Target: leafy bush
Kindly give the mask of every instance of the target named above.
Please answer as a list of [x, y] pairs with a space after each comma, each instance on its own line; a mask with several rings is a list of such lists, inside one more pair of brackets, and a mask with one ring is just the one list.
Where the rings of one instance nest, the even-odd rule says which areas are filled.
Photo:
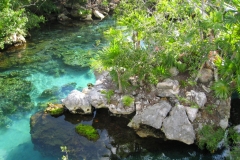
[[4, 8], [1, 12], [0, 10], [0, 15], [1, 19], [0, 20], [0, 49], [2, 49], [4, 48], [4, 44], [11, 44], [12, 40], [11, 38], [12, 34], [18, 34], [25, 35], [26, 29], [25, 24], [26, 26], [27, 18], [28, 17], [24, 16], [25, 9], [21, 9], [17, 11], [15, 11], [9, 8]]
[[18, 1], [5, 0], [0, 2], [0, 49], [4, 49], [4, 45], [7, 44], [11, 44], [12, 42], [12, 35], [17, 34], [25, 36], [28, 28], [29, 29], [30, 29], [34, 27], [37, 27], [39, 23], [44, 22], [45, 20], [43, 16], [38, 16], [28, 10], [27, 6], [31, 6], [32, 1], [31, 0], [27, 1], [22, 0]]
[[239, 160], [240, 158], [240, 147], [238, 146], [237, 146], [233, 147], [233, 148], [230, 152], [229, 158], [228, 156], [227, 159], [234, 160]]
[[214, 91], [216, 97], [222, 99], [227, 99], [230, 95], [230, 86], [228, 86], [226, 82], [221, 80], [220, 80], [216, 82], [215, 82], [212, 87], [212, 88]]
[[206, 146], [206, 149], [213, 153], [217, 150], [218, 143], [223, 139], [225, 131], [221, 128], [214, 128], [214, 126], [210, 125], [204, 125], [198, 132], [198, 140], [197, 144], [200, 149], [204, 149]]
[[126, 95], [125, 97], [124, 95], [122, 99], [123, 105], [128, 107], [131, 106], [134, 101], [134, 98], [131, 97]]

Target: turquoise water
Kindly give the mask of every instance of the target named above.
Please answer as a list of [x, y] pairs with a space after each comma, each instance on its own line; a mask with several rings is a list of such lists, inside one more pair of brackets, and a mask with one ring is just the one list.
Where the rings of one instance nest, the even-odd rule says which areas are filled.
[[[158, 139], [150, 138], [143, 139], [138, 137], [133, 130], [126, 126], [132, 117], [114, 117], [110, 116], [107, 110], [96, 110], [93, 115], [86, 116], [74, 115], [67, 113], [58, 117], [53, 117], [42, 113], [43, 107], [47, 102], [60, 103], [62, 98], [65, 98], [72, 89], [76, 89], [80, 90], [89, 83], [95, 83], [95, 77], [93, 73], [85, 64], [87, 60], [92, 57], [97, 50], [106, 43], [103, 37], [102, 32], [114, 23], [110, 20], [106, 21], [90, 23], [76, 23], [71, 27], [67, 27], [59, 25], [49, 24], [44, 29], [36, 30], [31, 32], [32, 36], [28, 40], [27, 44], [24, 48], [11, 49], [0, 54], [0, 79], [6, 79], [9, 88], [5, 89], [1, 88], [5, 94], [12, 92], [10, 99], [7, 95], [1, 95], [5, 98], [0, 99], [1, 104], [6, 105], [10, 103], [14, 106], [17, 106], [16, 110], [6, 109], [2, 111], [5, 115], [12, 122], [5, 125], [0, 128], [0, 160], [55, 160], [60, 159], [65, 153], [61, 152], [60, 146], [64, 145], [68, 147], [70, 159], [113, 159], [137, 160], [140, 159], [146, 160], [157, 159], [182, 159], [186, 160], [195, 159], [224, 159], [224, 150], [212, 155], [205, 151], [201, 151], [194, 145], [186, 145], [182, 143], [173, 141], [166, 141]], [[73, 128], [79, 123], [90, 124], [99, 131], [100, 137], [96, 142], [89, 141], [84, 137], [77, 135]], [[38, 116], [36, 125], [30, 129], [30, 120], [33, 114]], [[18, 89], [15, 80], [16, 78], [28, 87], [26, 89], [23, 84]], [[46, 95], [42, 94], [46, 91], [51, 91]], [[27, 85], [26, 82], [31, 82], [31, 85]], [[30, 96], [30, 102], [28, 102], [28, 96]], [[29, 105], [27, 108], [23, 105]], [[98, 41], [101, 45], [97, 45]], [[22, 94], [24, 96], [17, 97]]]
[[[43, 29], [36, 30], [31, 32], [32, 36], [25, 47], [10, 49], [1, 54], [0, 61], [1, 59], [0, 65], [1, 75], [6, 75], [10, 78], [6, 81], [10, 81], [12, 77], [17, 77], [31, 82], [32, 88], [30, 92], [25, 94], [30, 95], [30, 96], [34, 106], [31, 111], [17, 112], [13, 114], [7, 114], [7, 116], [12, 122], [1, 127], [0, 132], [0, 160], [33, 159], [54, 159], [61, 158], [61, 152], [58, 157], [50, 157], [42, 156], [41, 153], [34, 149], [34, 146], [31, 140], [30, 127], [30, 116], [39, 110], [38, 103], [51, 101], [52, 97], [42, 98], [40, 96], [45, 89], [60, 88], [58, 94], [54, 97], [54, 101], [60, 102], [62, 98], [66, 97], [70, 90], [63, 90], [64, 86], [74, 83], [74, 88], [80, 90], [84, 87], [86, 87], [88, 83], [95, 83], [95, 77], [92, 71], [87, 67], [74, 64], [65, 63], [63, 59], [65, 53], [74, 52], [80, 50], [81, 52], [76, 53], [76, 56], [84, 52], [95, 52], [96, 50], [94, 46], [97, 40], [102, 40], [102, 32], [106, 26], [113, 22], [105, 22], [101, 23], [95, 22], [90, 24], [78, 23], [73, 27], [65, 27], [60, 25], [50, 24]], [[70, 59], [70, 63], [75, 60]], [[15, 74], [17, 76], [9, 76]], [[4, 101], [2, 98], [0, 101]]]

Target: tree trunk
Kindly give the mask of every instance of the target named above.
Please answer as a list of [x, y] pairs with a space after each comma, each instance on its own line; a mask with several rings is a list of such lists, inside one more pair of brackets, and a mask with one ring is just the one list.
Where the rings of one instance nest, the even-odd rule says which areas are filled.
[[116, 70], [118, 78], [119, 92], [120, 93], [124, 92], [123, 91], [121, 81], [121, 73], [120, 72], [122, 71]]

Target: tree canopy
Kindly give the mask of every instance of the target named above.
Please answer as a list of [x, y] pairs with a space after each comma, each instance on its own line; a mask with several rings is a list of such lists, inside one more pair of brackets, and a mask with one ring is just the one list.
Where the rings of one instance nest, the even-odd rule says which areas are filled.
[[39, 27], [39, 23], [46, 21], [43, 15], [46, 11], [48, 14], [56, 9], [55, 5], [51, 5], [53, 1], [49, 0], [45, 0], [41, 1], [37, 0], [1, 0], [0, 5], [0, 49], [4, 49], [4, 45], [7, 44], [11, 44], [11, 36], [14, 34], [26, 36], [28, 30], [33, 28], [35, 27]]

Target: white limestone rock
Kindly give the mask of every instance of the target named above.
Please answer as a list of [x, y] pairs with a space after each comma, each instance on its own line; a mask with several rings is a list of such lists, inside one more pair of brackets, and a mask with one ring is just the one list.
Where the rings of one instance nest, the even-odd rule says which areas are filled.
[[92, 107], [89, 102], [88, 96], [85, 94], [77, 90], [73, 90], [66, 98], [62, 100], [62, 104], [65, 105], [65, 106], [71, 113], [76, 114], [91, 114], [92, 112]]
[[164, 81], [157, 84], [156, 93], [157, 96], [162, 97], [173, 97], [179, 93], [179, 82], [177, 80], [165, 79]]
[[155, 104], [152, 106], [150, 106], [140, 112], [138, 112], [138, 114], [134, 116], [130, 123], [127, 125], [132, 128], [137, 129], [139, 128], [141, 124], [147, 125], [153, 127], [157, 129], [160, 129], [162, 125], [162, 123], [164, 119], [167, 115], [171, 109], [173, 107], [166, 101], [160, 101], [159, 103]]
[[94, 17], [95, 15], [96, 17], [101, 19], [101, 20], [105, 18], [105, 17], [102, 13], [97, 10], [93, 10]]
[[206, 104], [207, 100], [206, 94], [203, 92], [197, 92], [193, 90], [189, 91], [191, 92], [186, 92], [186, 95], [187, 99], [188, 99], [195, 102], [195, 103], [201, 108]]
[[178, 106], [173, 107], [172, 111], [170, 112], [170, 116], [164, 119], [162, 129], [165, 134], [165, 135], [167, 138], [167, 139], [180, 141], [187, 144], [193, 144], [195, 139], [195, 133], [193, 127], [188, 118], [185, 109], [185, 107], [181, 105], [176, 105]]
[[195, 119], [197, 115], [198, 109], [199, 108], [185, 107], [186, 111], [187, 114], [190, 121], [193, 122]]

